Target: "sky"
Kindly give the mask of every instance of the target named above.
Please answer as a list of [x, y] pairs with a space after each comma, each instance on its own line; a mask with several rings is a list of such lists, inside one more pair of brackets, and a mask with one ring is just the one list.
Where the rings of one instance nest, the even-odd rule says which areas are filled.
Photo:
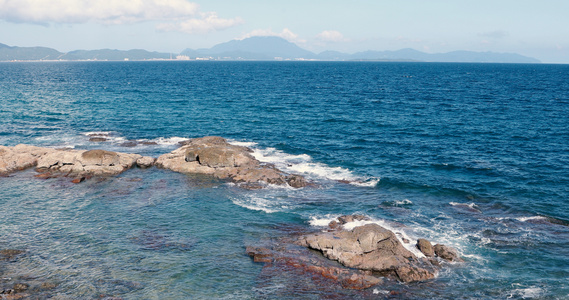
[[206, 48], [235, 39], [242, 39], [253, 36], [279, 36], [315, 53], [330, 50], [352, 53], [369, 50], [395, 50], [410, 48], [429, 53], [442, 53], [459, 50], [502, 52], [516, 53], [536, 58], [545, 63], [569, 63], [569, 0], [329, 0], [294, 0], [280, 1], [262, 0], [21, 0], [0, 0], [0, 43], [12, 46], [45, 46], [61, 51], [105, 49], [143, 49], [176, 54], [187, 48], [195, 49]]

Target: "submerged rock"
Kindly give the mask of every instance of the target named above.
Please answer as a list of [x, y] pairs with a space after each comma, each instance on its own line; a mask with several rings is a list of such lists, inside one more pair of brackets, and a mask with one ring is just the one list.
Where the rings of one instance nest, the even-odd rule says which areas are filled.
[[29, 285], [25, 283], [17, 283], [13, 285], [13, 290], [17, 292], [21, 292], [25, 291], [29, 289]]
[[156, 161], [156, 166], [177, 172], [191, 174], [208, 174], [221, 179], [227, 179], [237, 183], [252, 184], [262, 182], [266, 184], [270, 184], [283, 185], [288, 184], [293, 187], [299, 188], [308, 185], [303, 176], [287, 174], [270, 165], [264, 165], [251, 155], [252, 150], [246, 147], [233, 145], [227, 142], [224, 138], [215, 136], [206, 137], [193, 139], [187, 142], [181, 147], [167, 154], [161, 155]]
[[144, 156], [142, 157], [137, 159], [136, 162], [137, 166], [144, 169], [147, 168], [152, 167], [154, 164], [156, 160], [155, 158], [146, 156]]
[[24, 254], [25, 252], [24, 250], [12, 249], [2, 249], [4, 250], [0, 250], [0, 260], [6, 260], [10, 261], [19, 256]]
[[264, 247], [256, 247], [250, 246], [246, 248], [247, 254], [257, 263], [265, 263], [265, 269], [270, 269], [274, 272], [282, 275], [282, 272], [294, 272], [307, 277], [303, 280], [311, 279], [322, 284], [322, 280], [314, 280], [318, 277], [346, 289], [354, 289], [359, 290], [369, 288], [383, 282], [382, 278], [373, 275], [369, 272], [339, 267], [325, 261], [312, 258], [309, 252], [305, 253], [289, 249], [290, 245], [283, 244], [274, 247], [271, 249]]

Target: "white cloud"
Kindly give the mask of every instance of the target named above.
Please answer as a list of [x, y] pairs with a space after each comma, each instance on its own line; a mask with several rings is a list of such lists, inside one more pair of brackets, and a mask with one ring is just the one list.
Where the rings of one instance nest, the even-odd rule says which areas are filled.
[[157, 26], [157, 29], [163, 31], [176, 31], [193, 34], [196, 33], [205, 33], [218, 30], [221, 30], [236, 26], [245, 23], [242, 19], [238, 17], [233, 19], [225, 19], [219, 18], [215, 12], [210, 12], [208, 13], [200, 13], [201, 18], [195, 18], [184, 20], [179, 22], [171, 23], [162, 23]]
[[299, 39], [299, 36], [287, 28], [284, 28], [280, 33], [276, 33], [274, 32], [270, 29], [258, 29], [248, 33], [238, 38], [240, 40], [251, 37], [256, 36], [275, 36], [283, 38], [291, 42], [300, 43], [305, 43], [306, 41], [302, 39]]
[[240, 18], [228, 19], [219, 18], [215, 12], [199, 12], [199, 5], [185, 0], [0, 0], [0, 18], [10, 22], [43, 24], [45, 25], [53, 23], [75, 24], [92, 22], [102, 24], [125, 24], [150, 21], [164, 22], [157, 28], [166, 31], [180, 31], [190, 33], [200, 33], [228, 28], [243, 23]]
[[327, 42], [343, 42], [348, 41], [343, 35], [343, 34], [338, 31], [332, 30], [325, 30], [317, 35], [316, 38], [322, 41]]
[[0, 0], [0, 18], [10, 21], [26, 23], [84, 23], [93, 21], [108, 24], [117, 24], [156, 20], [177, 19], [195, 15], [200, 7], [196, 4], [182, 0], [129, 0], [125, 1], [109, 0]]

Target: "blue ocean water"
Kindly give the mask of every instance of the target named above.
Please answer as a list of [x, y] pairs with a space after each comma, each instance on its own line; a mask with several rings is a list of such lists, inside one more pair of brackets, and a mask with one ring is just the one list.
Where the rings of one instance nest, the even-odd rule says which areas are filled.
[[[39, 297], [79, 298], [168, 299], [348, 298], [381, 299], [392, 297], [416, 299], [569, 299], [569, 65], [559, 65], [330, 62], [42, 62], [34, 63], [0, 63], [0, 145], [12, 146], [21, 143], [51, 147], [94, 148], [156, 156], [172, 151], [182, 139], [216, 134], [253, 148], [257, 157], [288, 171], [305, 175], [318, 186], [300, 189], [276, 188], [250, 191], [203, 176], [188, 176], [154, 168], [130, 170], [115, 178], [72, 184], [65, 179], [38, 180], [31, 169], [0, 179], [0, 249], [24, 249], [26, 254], [14, 261], [0, 261], [0, 289], [20, 279], [38, 285], [46, 281], [57, 283], [56, 289], [38, 292]], [[376, 220], [402, 229], [411, 238], [423, 237], [456, 247], [467, 262], [446, 267], [435, 280], [421, 283], [387, 285], [361, 291], [300, 287], [292, 275], [265, 276], [262, 264], [252, 262], [244, 247], [286, 234], [290, 226], [314, 228], [335, 217], [354, 213], [364, 214]], [[108, 134], [108, 142], [89, 142], [89, 133]], [[132, 145], [131, 140], [151, 143]]]

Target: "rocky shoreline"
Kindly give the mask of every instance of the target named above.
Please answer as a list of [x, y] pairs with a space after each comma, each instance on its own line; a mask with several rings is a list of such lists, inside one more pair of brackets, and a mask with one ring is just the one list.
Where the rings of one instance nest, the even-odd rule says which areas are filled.
[[[441, 269], [458, 262], [463, 262], [455, 249], [441, 244], [432, 245], [428, 240], [422, 239], [412, 242], [375, 223], [366, 216], [358, 215], [345, 215], [331, 221], [325, 229], [317, 232], [302, 227], [283, 238], [269, 240], [246, 246], [246, 253], [257, 263], [262, 263], [265, 277], [278, 276], [284, 272], [291, 274], [291, 280], [300, 280], [299, 284], [304, 284], [300, 278], [308, 278], [315, 282], [325, 282], [326, 288], [334, 288], [364, 290], [390, 281], [408, 283], [433, 280]], [[149, 168], [154, 166], [185, 174], [204, 174], [239, 184], [242, 188], [253, 189], [262, 188], [268, 185], [278, 185], [300, 188], [312, 185], [303, 176], [284, 172], [269, 164], [264, 164], [253, 157], [249, 148], [230, 144], [224, 138], [212, 136], [188, 140], [182, 143], [178, 149], [155, 158], [135, 154], [98, 150], [53, 149], [20, 144], [13, 147], [0, 146], [0, 175], [8, 176], [12, 173], [34, 167], [38, 178], [66, 177], [76, 184], [95, 177], [115, 176], [132, 168]], [[47, 293], [57, 285], [50, 282], [23, 282], [12, 282], [10, 286], [0, 286], [0, 299], [19, 299], [34, 294]], [[26, 251], [14, 249], [0, 249], [0, 262], [13, 262], [26, 255]]]
[[13, 147], [0, 146], [0, 175], [6, 176], [11, 173], [34, 167], [39, 178], [70, 177], [75, 184], [92, 177], [109, 176], [114, 176], [134, 167], [147, 168], [154, 166], [186, 174], [206, 174], [221, 179], [241, 184], [245, 188], [255, 189], [263, 187], [268, 184], [283, 185], [299, 188], [309, 185], [308, 181], [301, 175], [286, 173], [269, 164], [263, 164], [251, 155], [252, 150], [246, 147], [232, 145], [221, 137], [212, 136], [192, 139], [182, 144], [180, 148], [156, 158], [127, 153], [115, 152], [103, 150], [79, 150], [46, 148], [20, 144]]

